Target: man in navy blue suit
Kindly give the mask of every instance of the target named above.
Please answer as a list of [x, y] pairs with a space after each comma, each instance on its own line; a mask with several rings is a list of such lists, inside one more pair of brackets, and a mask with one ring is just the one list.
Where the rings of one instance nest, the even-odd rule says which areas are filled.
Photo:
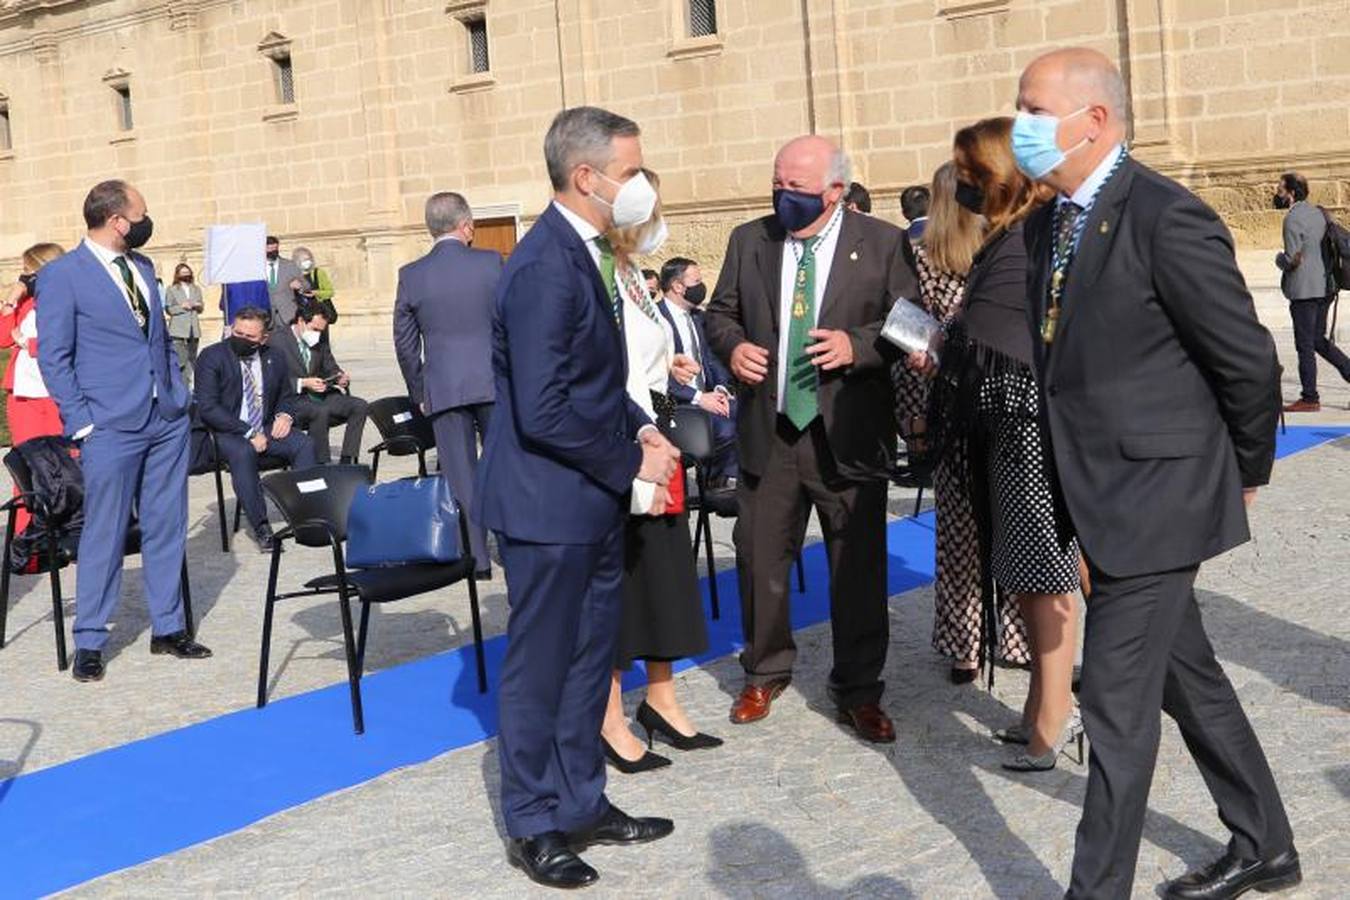
[[[539, 884], [580, 888], [599, 876], [575, 851], [591, 843], [630, 844], [662, 838], [674, 828], [669, 819], [633, 819], [610, 804], [604, 794], [605, 776], [600, 731], [616, 649], [622, 599], [623, 529], [633, 479], [666, 484], [680, 455], [627, 395], [621, 306], [614, 288], [614, 255], [603, 235], [612, 227], [631, 227], [650, 219], [656, 197], [644, 175], [638, 126], [626, 118], [589, 106], [559, 112], [545, 139], [545, 158], [555, 198], [515, 250], [503, 271], [492, 333], [497, 405], [477, 474], [476, 520], [496, 532], [511, 603], [507, 650], [499, 688], [501, 794], [510, 860]], [[669, 494], [658, 488], [652, 512], [659, 515]]]
[[66, 435], [80, 442], [84, 490], [84, 524], [78, 550], [74, 677], [79, 681], [100, 680], [105, 672], [102, 653], [108, 639], [108, 624], [120, 600], [123, 552], [133, 508], [138, 510], [141, 535], [142, 577], [152, 621], [151, 653], [196, 659], [210, 656], [212, 651], [190, 639], [184, 618], [179, 575], [183, 564], [187, 526], [188, 396], [165, 325], [162, 301], [151, 261], [136, 251], [150, 239], [153, 227], [143, 196], [127, 182], [112, 180], [95, 185], [82, 206], [88, 234], [76, 249], [44, 267], [38, 275], [43, 303], [38, 305], [39, 363], [43, 378], [60, 412]]
[[316, 465], [315, 449], [310, 436], [292, 427], [299, 398], [285, 361], [267, 346], [269, 313], [259, 307], [245, 307], [236, 314], [229, 337], [199, 353], [194, 380], [199, 419], [215, 434], [218, 448], [229, 468], [234, 491], [243, 508], [253, 539], [263, 553], [270, 553], [274, 542], [259, 475], [259, 462], [266, 458], [280, 459], [295, 470]]
[[734, 385], [730, 374], [711, 351], [704, 332], [702, 306], [708, 296], [699, 265], [691, 259], [676, 256], [663, 264], [659, 277], [662, 300], [657, 307], [669, 324], [673, 337], [675, 353], [692, 355], [700, 367], [692, 382], [684, 384], [672, 375], [669, 380], [669, 393], [678, 402], [703, 408], [711, 413], [716, 451], [707, 471], [709, 479], [715, 486], [724, 486], [738, 476], [734, 407]]
[[[466, 511], [473, 508], [473, 489], [481, 439], [485, 439], [495, 399], [491, 359], [493, 309], [503, 258], [494, 251], [471, 248], [474, 231], [472, 211], [462, 195], [452, 192], [433, 193], [425, 205], [425, 222], [435, 242], [428, 254], [400, 269], [393, 324], [396, 354], [410, 397], [431, 420], [441, 469], [456, 499]], [[480, 580], [491, 578], [485, 527], [471, 514], [470, 541]]]

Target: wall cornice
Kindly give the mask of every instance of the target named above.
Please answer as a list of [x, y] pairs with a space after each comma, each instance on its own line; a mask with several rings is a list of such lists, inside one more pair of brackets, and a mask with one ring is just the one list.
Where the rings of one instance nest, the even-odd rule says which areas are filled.
[[167, 0], [130, 11], [62, 27], [38, 27], [25, 34], [22, 38], [5, 41], [2, 33], [5, 28], [31, 26], [40, 17], [49, 17], [70, 7], [94, 5], [98, 0], [12, 0], [8, 3], [0, 0], [0, 57], [15, 55], [26, 52], [38, 52], [44, 47], [51, 47], [73, 38], [101, 34], [156, 20], [167, 19], [172, 29], [179, 30], [195, 24], [196, 13], [209, 8], [227, 5], [232, 0]]

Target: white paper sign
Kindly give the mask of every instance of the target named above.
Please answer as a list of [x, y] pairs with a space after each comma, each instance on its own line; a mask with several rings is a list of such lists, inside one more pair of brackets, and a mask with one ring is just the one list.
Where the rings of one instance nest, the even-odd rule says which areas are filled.
[[401, 412], [392, 416], [392, 422], [396, 424], [402, 424], [411, 421], [413, 417], [412, 412]]
[[297, 483], [297, 488], [301, 494], [307, 494], [325, 491], [328, 487], [324, 478], [318, 478]]
[[266, 227], [263, 222], [237, 225], [212, 225], [206, 229], [204, 248], [204, 277], [208, 283], [219, 284], [266, 280], [265, 248]]

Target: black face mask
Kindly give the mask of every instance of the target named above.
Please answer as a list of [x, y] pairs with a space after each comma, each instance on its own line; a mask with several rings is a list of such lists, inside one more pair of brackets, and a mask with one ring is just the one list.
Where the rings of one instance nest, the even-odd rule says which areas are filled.
[[1276, 193], [1273, 198], [1274, 209], [1281, 210], [1289, 209], [1292, 205], [1288, 196]]
[[267, 260], [272, 261], [276, 261], [279, 257], [279, 250], [268, 250], [266, 253]]
[[975, 214], [982, 214], [985, 202], [984, 192], [978, 187], [965, 181], [958, 181], [955, 191], [954, 198], [958, 204]]
[[701, 282], [694, 285], [686, 285], [684, 297], [687, 302], [696, 307], [701, 305], [706, 298], [706, 285]]
[[21, 274], [19, 277], [19, 282], [24, 285], [26, 292], [28, 296], [35, 296], [36, 274]]
[[188, 275], [183, 276], [179, 279], [181, 283], [192, 284], [194, 280], [194, 276]]
[[149, 215], [145, 214], [140, 221], [130, 223], [130, 227], [124, 238], [126, 245], [128, 249], [136, 249], [146, 245], [153, 233], [153, 221]]
[[258, 351], [260, 344], [239, 336], [231, 335], [228, 339], [229, 346], [236, 356], [242, 358], [246, 358], [253, 355]]
[[824, 213], [826, 205], [822, 197], [818, 195], [779, 188], [773, 191], [773, 205], [776, 217], [784, 229], [790, 232], [798, 231], [807, 227]]

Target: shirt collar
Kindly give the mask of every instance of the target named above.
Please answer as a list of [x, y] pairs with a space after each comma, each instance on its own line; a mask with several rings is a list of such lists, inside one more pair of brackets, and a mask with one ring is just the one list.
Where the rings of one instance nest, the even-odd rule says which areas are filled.
[[438, 237], [434, 240], [434, 244], [438, 244], [449, 241], [453, 241], [461, 243], [466, 243], [458, 235], [451, 233], [446, 233]]
[[116, 252], [99, 244], [86, 236], [83, 240], [83, 242], [105, 267], [112, 265], [115, 259], [125, 255]]
[[[841, 202], [836, 204], [831, 217], [816, 235], [810, 236], [819, 239], [815, 242], [819, 245], [837, 231], [844, 212], [844, 204]], [[804, 245], [809, 238], [799, 238], [789, 234], [788, 239]]]
[[1124, 151], [1123, 145], [1117, 144], [1112, 151], [1108, 153], [1072, 196], [1059, 195], [1059, 203], [1071, 201], [1084, 209], [1090, 207], [1119, 158]]
[[583, 242], [591, 242], [599, 236], [599, 231], [589, 222], [554, 199], [552, 205], [558, 211], [577, 233]]

